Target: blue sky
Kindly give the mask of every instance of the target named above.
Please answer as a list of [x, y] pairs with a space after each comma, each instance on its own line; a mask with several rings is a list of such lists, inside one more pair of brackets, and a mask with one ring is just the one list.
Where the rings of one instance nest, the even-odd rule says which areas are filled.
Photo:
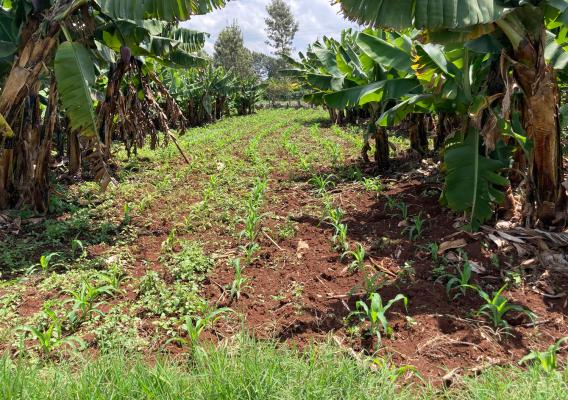
[[[203, 16], [197, 16], [182, 25], [191, 29], [208, 32], [211, 36], [204, 49], [210, 53], [213, 53], [213, 45], [220, 31], [236, 19], [243, 32], [246, 46], [251, 50], [263, 52], [268, 54], [272, 51], [265, 43], [266, 39], [264, 19], [268, 16], [265, 9], [271, 0], [235, 0], [229, 2], [225, 8]], [[339, 7], [330, 5], [330, 0], [287, 0], [300, 25], [299, 30], [294, 41], [295, 53], [305, 50], [308, 44], [325, 35], [337, 37], [343, 28], [357, 26], [345, 20], [339, 13]]]

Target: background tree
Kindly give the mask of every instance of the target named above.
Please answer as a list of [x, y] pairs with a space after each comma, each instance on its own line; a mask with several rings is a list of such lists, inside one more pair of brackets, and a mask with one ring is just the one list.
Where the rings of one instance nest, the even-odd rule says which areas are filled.
[[235, 20], [232, 24], [223, 29], [214, 45], [214, 65], [221, 66], [227, 70], [232, 70], [237, 77], [250, 77], [252, 74], [252, 68], [253, 58], [251, 52], [244, 45], [242, 30]]
[[263, 53], [257, 52], [252, 52], [252, 69], [255, 75], [260, 79], [265, 80], [276, 77], [278, 73], [280, 66], [279, 60], [269, 55]]
[[299, 24], [296, 20], [288, 4], [283, 0], [274, 0], [266, 7], [269, 17], [265, 19], [266, 27], [266, 32], [268, 36], [266, 43], [274, 49], [274, 54], [280, 57], [289, 56], [293, 48], [293, 40], [299, 29]]
[[271, 78], [266, 81], [265, 97], [270, 103], [271, 107], [280, 107], [284, 102], [289, 107], [291, 101], [301, 101], [301, 93], [296, 90], [299, 88], [298, 82], [293, 81], [290, 77], [281, 77], [275, 78]]

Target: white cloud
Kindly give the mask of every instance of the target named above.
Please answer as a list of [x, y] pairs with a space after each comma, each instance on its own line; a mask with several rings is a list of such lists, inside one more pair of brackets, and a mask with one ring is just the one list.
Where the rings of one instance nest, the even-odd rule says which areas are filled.
[[[266, 45], [265, 20], [267, 16], [266, 7], [271, 0], [237, 0], [229, 2], [226, 7], [203, 16], [197, 16], [187, 22], [183, 23], [183, 26], [196, 30], [208, 32], [211, 36], [204, 49], [210, 53], [213, 53], [213, 45], [220, 31], [235, 20], [240, 26], [243, 32], [246, 46], [252, 50], [266, 53], [270, 53], [271, 49]], [[294, 14], [300, 25], [299, 30], [295, 37], [294, 44], [296, 51], [304, 51], [308, 45], [324, 35], [338, 37], [343, 28], [356, 26], [343, 18], [339, 13], [339, 7], [330, 5], [330, 0], [288, 0]]]

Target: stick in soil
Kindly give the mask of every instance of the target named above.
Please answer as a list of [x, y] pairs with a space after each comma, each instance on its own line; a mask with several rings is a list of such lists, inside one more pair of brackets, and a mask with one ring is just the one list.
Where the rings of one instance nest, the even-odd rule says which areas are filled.
[[378, 264], [373, 258], [369, 257], [370, 260], [373, 265], [374, 266], [381, 271], [394, 278], [398, 278], [398, 276], [393, 272], [389, 270], [385, 267], [381, 265]]
[[180, 153], [184, 159], [187, 164], [189, 165], [191, 164], [188, 158], [185, 154], [184, 152], [177, 141], [177, 140], [173, 134], [172, 134], [168, 131], [167, 133], [168, 135], [172, 140]]
[[284, 249], [277, 244], [263, 229], [262, 232], [266, 237], [268, 239], [281, 251], [284, 251]]

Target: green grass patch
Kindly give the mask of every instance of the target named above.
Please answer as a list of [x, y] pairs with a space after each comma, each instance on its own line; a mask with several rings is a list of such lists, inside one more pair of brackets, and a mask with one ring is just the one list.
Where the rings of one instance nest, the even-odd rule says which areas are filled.
[[358, 400], [381, 399], [397, 400], [414, 399], [461, 399], [465, 400], [500, 399], [568, 399], [567, 375], [563, 373], [544, 374], [535, 370], [522, 371], [514, 368], [489, 370], [477, 378], [464, 380], [460, 386], [448, 391], [434, 388], [417, 383], [402, 386], [396, 370], [387, 364], [374, 369], [355, 360], [336, 347], [329, 345], [313, 347], [301, 352], [293, 349], [240, 337], [234, 342], [216, 349], [194, 353], [194, 358], [186, 360], [164, 358], [150, 364], [139, 358], [116, 351], [95, 359], [79, 359], [57, 363], [33, 364], [0, 358], [0, 398], [7, 400], [18, 399], [202, 399], [322, 400]]

